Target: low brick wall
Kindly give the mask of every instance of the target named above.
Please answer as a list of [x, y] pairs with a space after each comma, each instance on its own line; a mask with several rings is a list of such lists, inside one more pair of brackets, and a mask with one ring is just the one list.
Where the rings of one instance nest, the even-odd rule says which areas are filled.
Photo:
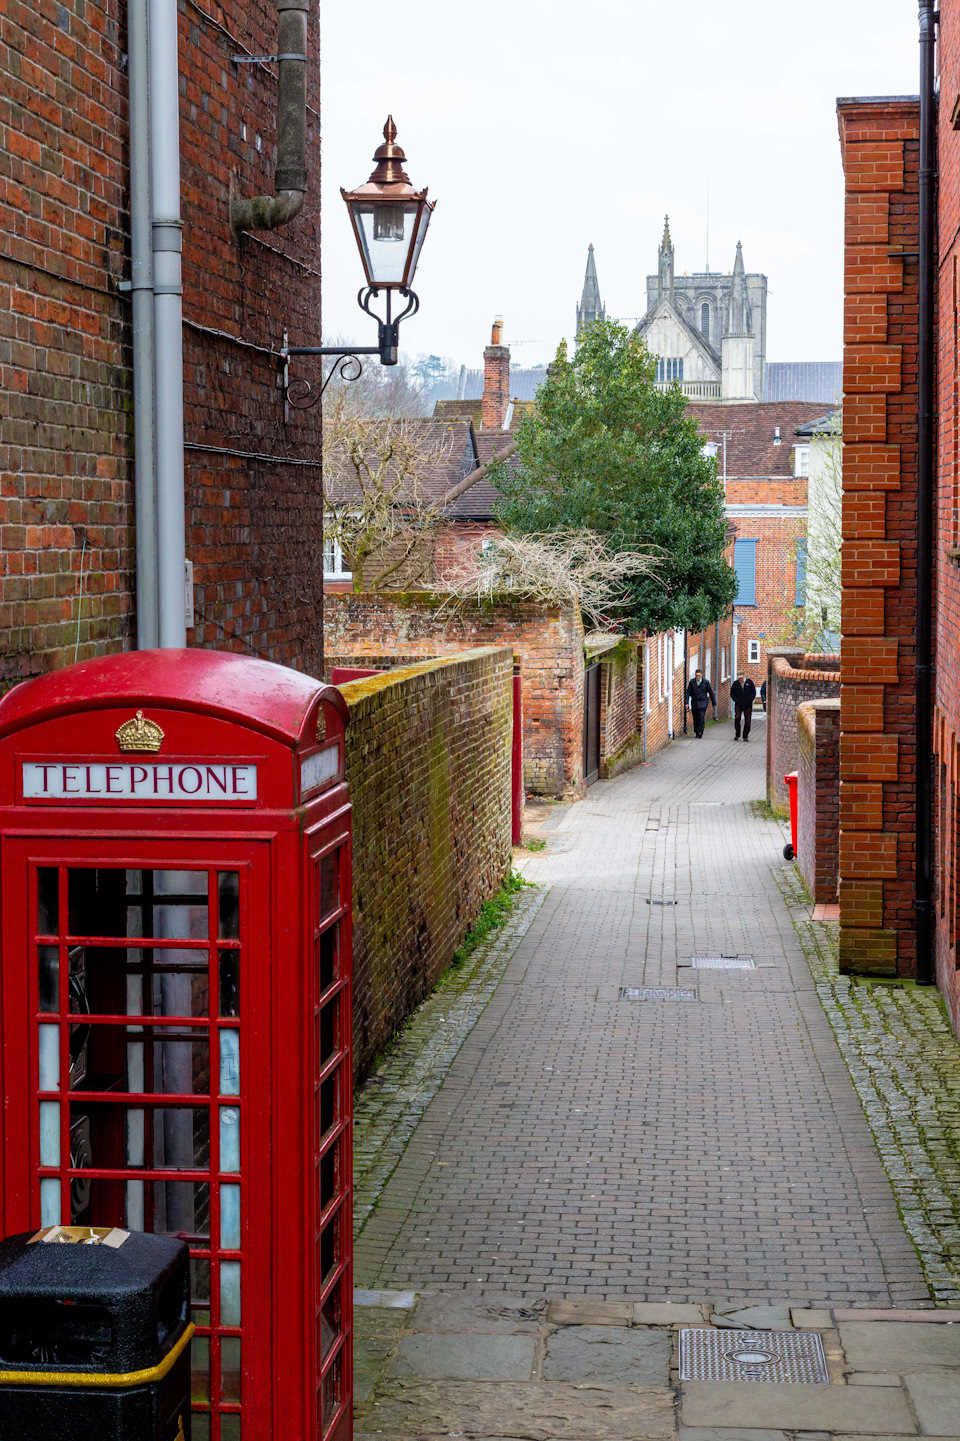
[[789, 814], [789, 797], [783, 775], [798, 769], [799, 755], [797, 708], [805, 701], [840, 698], [840, 656], [805, 653], [801, 648], [785, 647], [767, 649], [767, 801], [773, 810], [782, 815]]
[[499, 889], [511, 861], [512, 650], [490, 647], [411, 665], [340, 687], [350, 710], [345, 759], [353, 803], [354, 1003], [354, 1053], [357, 1078], [368, 1073], [374, 1058], [450, 965], [454, 951], [486, 901]]
[[523, 693], [524, 782], [527, 793], [570, 798], [583, 795], [583, 625], [575, 607], [549, 607], [527, 602], [450, 610], [443, 594], [434, 592], [326, 595], [324, 609], [325, 653], [342, 663], [389, 665], [391, 652], [398, 657], [451, 655], [479, 645], [509, 646], [520, 659]]
[[836, 903], [838, 894], [840, 785], [839, 764], [840, 699], [804, 701], [797, 708], [798, 754], [798, 864], [814, 902]]

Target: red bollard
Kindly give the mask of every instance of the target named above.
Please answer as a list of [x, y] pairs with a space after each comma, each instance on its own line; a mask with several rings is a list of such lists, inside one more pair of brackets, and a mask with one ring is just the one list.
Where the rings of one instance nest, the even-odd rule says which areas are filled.
[[789, 794], [792, 844], [784, 845], [783, 852], [784, 858], [788, 860], [794, 859], [797, 853], [798, 805], [798, 772], [794, 772], [784, 775], [783, 779], [787, 785]]
[[512, 748], [512, 845], [517, 846], [522, 845], [524, 792], [522, 719], [522, 679], [519, 667], [515, 664], [513, 679], [513, 725]]

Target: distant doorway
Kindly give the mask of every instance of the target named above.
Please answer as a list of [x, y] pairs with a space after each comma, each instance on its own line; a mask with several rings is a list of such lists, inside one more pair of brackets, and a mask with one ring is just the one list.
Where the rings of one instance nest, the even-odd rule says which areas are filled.
[[601, 663], [596, 663], [585, 668], [584, 687], [583, 769], [585, 781], [588, 786], [595, 782], [599, 777], [600, 761], [600, 715], [601, 693], [600, 689], [601, 671]]

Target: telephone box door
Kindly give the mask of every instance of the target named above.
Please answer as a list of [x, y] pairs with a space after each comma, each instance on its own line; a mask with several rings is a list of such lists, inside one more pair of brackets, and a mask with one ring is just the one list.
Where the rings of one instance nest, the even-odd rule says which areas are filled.
[[268, 1087], [249, 1085], [251, 1077], [269, 1075], [270, 991], [268, 934], [270, 881], [266, 846], [208, 841], [201, 847], [177, 841], [175, 860], [163, 842], [59, 841], [8, 839], [3, 858], [5, 952], [32, 955], [30, 969], [6, 969], [3, 1006], [24, 1020], [20, 1033], [29, 1037], [29, 1065], [7, 1066], [6, 1091], [22, 1123], [7, 1129], [8, 1144], [20, 1147], [20, 1159], [4, 1158], [5, 1215], [22, 1217], [21, 1225], [84, 1224], [168, 1233], [188, 1240], [192, 1256], [194, 1438], [229, 1441], [265, 1434], [254, 1396], [245, 1397], [243, 1375], [271, 1365], [270, 1334], [263, 1334], [271, 1276], [254, 1271], [269, 1259], [247, 1244], [253, 1230], [270, 1226], [269, 1189], [251, 1184], [255, 1165], [267, 1171], [270, 1142]]

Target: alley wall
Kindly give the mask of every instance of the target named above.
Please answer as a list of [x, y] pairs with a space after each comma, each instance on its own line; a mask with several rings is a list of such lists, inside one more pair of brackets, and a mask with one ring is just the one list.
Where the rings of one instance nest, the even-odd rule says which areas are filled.
[[913, 896], [915, 863], [915, 674], [917, 489], [918, 219], [919, 102], [915, 97], [840, 100], [838, 112], [845, 181], [845, 345], [844, 349], [842, 615], [843, 647], [840, 760], [840, 964], [842, 971], [913, 976], [916, 962]]
[[[0, 689], [35, 673], [131, 645], [135, 634], [134, 534], [135, 438], [133, 434], [130, 307], [129, 161], [126, 8], [117, 0], [12, 0], [0, 10], [0, 229], [4, 234], [0, 271]], [[272, 54], [278, 46], [276, 5], [225, 0], [214, 17], [190, 0], [179, 0], [187, 558], [193, 560], [197, 622], [188, 642], [242, 650], [319, 674], [322, 528], [318, 409], [285, 412], [278, 384], [280, 336], [288, 329], [292, 344], [320, 344], [318, 19], [315, 7], [308, 16], [308, 195], [299, 217], [269, 238], [231, 235], [228, 202], [231, 182], [246, 196], [273, 192], [276, 145], [276, 66], [232, 63], [231, 56]]]
[[837, 898], [839, 859], [839, 744], [840, 698], [802, 701], [797, 708], [798, 743], [798, 833], [797, 862], [813, 901], [834, 904]]
[[345, 760], [353, 807], [354, 1058], [358, 1079], [368, 1074], [373, 1060], [451, 964], [454, 952], [486, 901], [500, 888], [511, 862], [512, 649], [488, 647], [410, 665], [340, 687], [349, 708]]
[[798, 707], [808, 701], [839, 697], [841, 690], [840, 657], [836, 655], [810, 654], [797, 647], [776, 647], [767, 651], [767, 802], [774, 811], [783, 816], [789, 815], [789, 797], [784, 775], [798, 770], [800, 755], [799, 746]]

